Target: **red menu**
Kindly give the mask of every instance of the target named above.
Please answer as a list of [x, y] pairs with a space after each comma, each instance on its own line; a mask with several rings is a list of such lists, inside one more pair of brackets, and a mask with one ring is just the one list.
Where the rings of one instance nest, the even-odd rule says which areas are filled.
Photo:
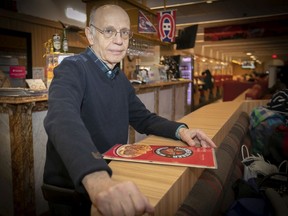
[[103, 159], [117, 160], [134, 162], [159, 164], [179, 166], [196, 167], [215, 169], [217, 169], [217, 163], [214, 148], [208, 148], [185, 146], [162, 146], [152, 145], [130, 144], [121, 145], [123, 144], [117, 144], [105, 153], [103, 155]]

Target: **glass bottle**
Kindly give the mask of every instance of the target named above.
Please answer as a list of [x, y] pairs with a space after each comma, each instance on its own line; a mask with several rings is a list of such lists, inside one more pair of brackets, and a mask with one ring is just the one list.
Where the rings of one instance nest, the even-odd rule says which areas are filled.
[[59, 35], [58, 34], [54, 34], [53, 37], [53, 42], [54, 54], [56, 51], [56, 53], [61, 51], [61, 40], [59, 39], [61, 39]]
[[68, 52], [68, 42], [66, 28], [63, 29], [63, 33], [62, 48], [63, 52], [66, 53]]

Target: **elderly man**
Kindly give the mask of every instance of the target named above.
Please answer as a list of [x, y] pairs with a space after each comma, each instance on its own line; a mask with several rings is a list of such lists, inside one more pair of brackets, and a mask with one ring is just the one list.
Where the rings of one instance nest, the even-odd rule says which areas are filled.
[[[106, 5], [101, 7], [92, 9], [89, 26], [84, 30], [90, 45], [83, 53], [65, 58], [54, 71], [54, 78], [49, 89], [49, 108], [44, 124], [48, 136], [46, 165], [45, 163], [43, 194], [49, 202], [51, 213], [57, 215], [84, 215], [90, 213], [91, 204], [93, 210], [97, 209], [102, 215], [141, 215], [145, 213], [153, 213], [153, 208], [146, 197], [142, 194], [134, 183], [130, 181], [116, 182], [111, 178], [112, 172], [106, 161], [100, 155], [118, 143], [127, 143], [129, 124], [140, 133], [151, 134], [176, 139], [180, 139], [190, 145], [195, 145], [194, 139], [199, 140], [203, 147], [215, 147], [214, 143], [201, 131], [188, 129], [185, 124], [168, 120], [148, 111], [136, 95], [133, 87], [125, 75], [119, 68], [118, 64], [125, 56], [128, 46], [129, 40], [132, 36], [129, 17], [121, 7], [114, 5]], [[71, 197], [73, 201], [64, 203], [66, 197]]]

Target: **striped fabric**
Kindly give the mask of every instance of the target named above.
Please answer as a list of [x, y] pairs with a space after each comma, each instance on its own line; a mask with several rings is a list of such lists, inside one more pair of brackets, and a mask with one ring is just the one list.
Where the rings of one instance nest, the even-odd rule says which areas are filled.
[[180, 216], [199, 216], [220, 215], [224, 214], [226, 210], [234, 200], [234, 193], [232, 187], [232, 185], [237, 179], [242, 177], [243, 173], [243, 168], [241, 162], [241, 157], [240, 148], [243, 143], [249, 147], [251, 144], [249, 134], [249, 118], [248, 114], [243, 112], [235, 124], [229, 132], [229, 133], [225, 138], [216, 152], [217, 161], [218, 165], [218, 169], [205, 169], [186, 198], [183, 203], [179, 208], [175, 215]]
[[280, 113], [288, 115], [288, 89], [283, 89], [273, 94], [273, 95], [270, 102], [267, 104], [269, 109], [280, 112]]

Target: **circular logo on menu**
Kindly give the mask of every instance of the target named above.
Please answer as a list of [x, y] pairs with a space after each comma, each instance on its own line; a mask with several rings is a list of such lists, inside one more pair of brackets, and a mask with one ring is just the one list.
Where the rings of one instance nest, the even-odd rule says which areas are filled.
[[189, 149], [181, 147], [171, 147], [167, 146], [169, 147], [161, 147], [155, 150], [155, 153], [160, 156], [164, 157], [173, 158], [185, 158], [191, 156], [193, 153], [193, 151]]

